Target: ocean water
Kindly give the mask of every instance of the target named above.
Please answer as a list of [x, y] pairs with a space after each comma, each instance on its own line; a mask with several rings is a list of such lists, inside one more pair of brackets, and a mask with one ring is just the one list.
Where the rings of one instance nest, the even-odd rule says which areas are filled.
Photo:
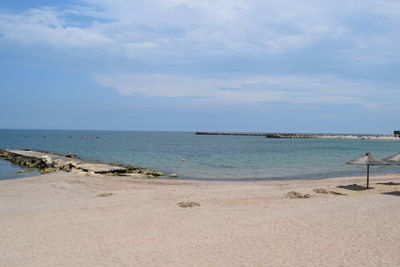
[[[366, 166], [347, 165], [344, 163], [367, 152], [372, 152], [376, 157], [381, 158], [400, 152], [400, 141], [362, 140], [322, 139], [269, 139], [262, 137], [232, 136], [218, 136], [196, 135], [192, 132], [157, 132], [135, 131], [79, 131], [57, 130], [0, 130], [0, 148], [43, 150], [65, 154], [70, 152], [88, 160], [113, 162], [136, 165], [164, 172], [167, 174], [176, 173], [180, 179], [231, 180], [295, 179], [334, 177], [349, 175], [364, 175]], [[2, 162], [0, 166], [0, 179], [8, 179], [22, 176], [16, 175], [15, 170], [21, 168]], [[372, 173], [400, 172], [400, 166], [374, 166], [370, 168]]]
[[[40, 174], [37, 170], [33, 171], [25, 167], [22, 167], [18, 165], [13, 164], [7, 161], [1, 160], [0, 161], [0, 180], [22, 178]], [[24, 173], [16, 173], [20, 171], [24, 171]]]

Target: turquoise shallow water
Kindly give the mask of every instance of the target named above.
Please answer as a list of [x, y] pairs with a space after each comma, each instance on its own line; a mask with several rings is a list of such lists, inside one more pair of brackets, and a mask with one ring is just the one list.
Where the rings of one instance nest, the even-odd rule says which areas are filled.
[[[381, 158], [400, 152], [400, 141], [359, 140], [323, 139], [269, 139], [261, 137], [231, 136], [198, 136], [191, 132], [92, 131], [42, 130], [0, 130], [0, 148], [12, 148], [16, 149], [27, 148], [62, 153], [70, 152], [86, 159], [98, 161], [106, 161], [137, 165], [169, 173], [177, 173], [180, 178], [187, 179], [227, 180], [256, 179], [299, 179], [342, 176], [347, 175], [363, 175], [366, 167], [343, 164], [347, 161], [357, 157], [368, 151], [373, 153], [376, 157]], [[0, 179], [15, 178], [15, 169], [10, 170], [3, 162], [0, 166]], [[400, 166], [373, 166], [370, 171], [377, 173], [400, 171]], [[187, 159], [183, 163], [180, 159]]]
[[27, 177], [34, 175], [38, 175], [40, 173], [36, 171], [30, 171], [26, 173], [16, 173], [19, 171], [27, 171], [30, 169], [16, 165], [15, 165], [7, 161], [1, 160], [0, 161], [0, 180], [9, 179], [13, 179]]

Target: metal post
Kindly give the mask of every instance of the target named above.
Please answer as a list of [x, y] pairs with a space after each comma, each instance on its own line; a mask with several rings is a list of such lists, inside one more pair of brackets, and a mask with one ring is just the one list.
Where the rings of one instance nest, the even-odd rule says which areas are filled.
[[369, 189], [369, 164], [367, 164], [367, 189]]

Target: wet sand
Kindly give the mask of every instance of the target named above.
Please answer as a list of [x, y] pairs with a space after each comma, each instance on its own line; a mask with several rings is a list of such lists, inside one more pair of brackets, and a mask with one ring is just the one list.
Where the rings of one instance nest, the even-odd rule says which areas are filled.
[[[400, 174], [371, 176], [371, 191], [352, 184], [365, 185], [365, 178], [355, 177], [294, 181], [221, 182], [158, 180], [128, 177], [81, 176], [71, 173], [60, 172], [36, 177], [0, 181], [0, 266], [212, 266], [400, 266]], [[293, 191], [309, 194], [310, 198], [289, 198], [287, 193]], [[324, 188], [329, 194], [314, 192], [315, 188]]]

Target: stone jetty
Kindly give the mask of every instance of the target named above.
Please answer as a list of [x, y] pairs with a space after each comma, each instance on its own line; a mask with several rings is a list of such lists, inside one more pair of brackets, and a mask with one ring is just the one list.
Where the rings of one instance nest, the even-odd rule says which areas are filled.
[[292, 133], [240, 133], [220, 132], [196, 132], [195, 135], [217, 135], [236, 136], [259, 136], [269, 138], [316, 138], [319, 136], [315, 135], [296, 134]]
[[343, 135], [321, 134], [308, 134], [286, 133], [243, 133], [221, 132], [195, 132], [195, 135], [210, 135], [233, 136], [259, 136], [267, 138], [312, 138], [331, 139], [329, 138], [336, 139], [351, 139], [374, 140], [393, 140], [400, 141], [400, 137], [393, 135], [363, 135], [365, 136], [359, 135]]
[[53, 171], [80, 172], [88, 174], [128, 175], [133, 173], [146, 175], [149, 176], [160, 176], [164, 175], [163, 173], [136, 166], [128, 165], [123, 165], [108, 163], [87, 161], [69, 153], [66, 155], [41, 151], [32, 151], [28, 149], [18, 150], [0, 149], [0, 158], [7, 160], [16, 164], [31, 168], [36, 168], [40, 170], [44, 173]]
[[239, 133], [221, 132], [196, 132], [195, 135], [223, 135], [240, 136], [266, 136], [266, 134], [262, 133]]

